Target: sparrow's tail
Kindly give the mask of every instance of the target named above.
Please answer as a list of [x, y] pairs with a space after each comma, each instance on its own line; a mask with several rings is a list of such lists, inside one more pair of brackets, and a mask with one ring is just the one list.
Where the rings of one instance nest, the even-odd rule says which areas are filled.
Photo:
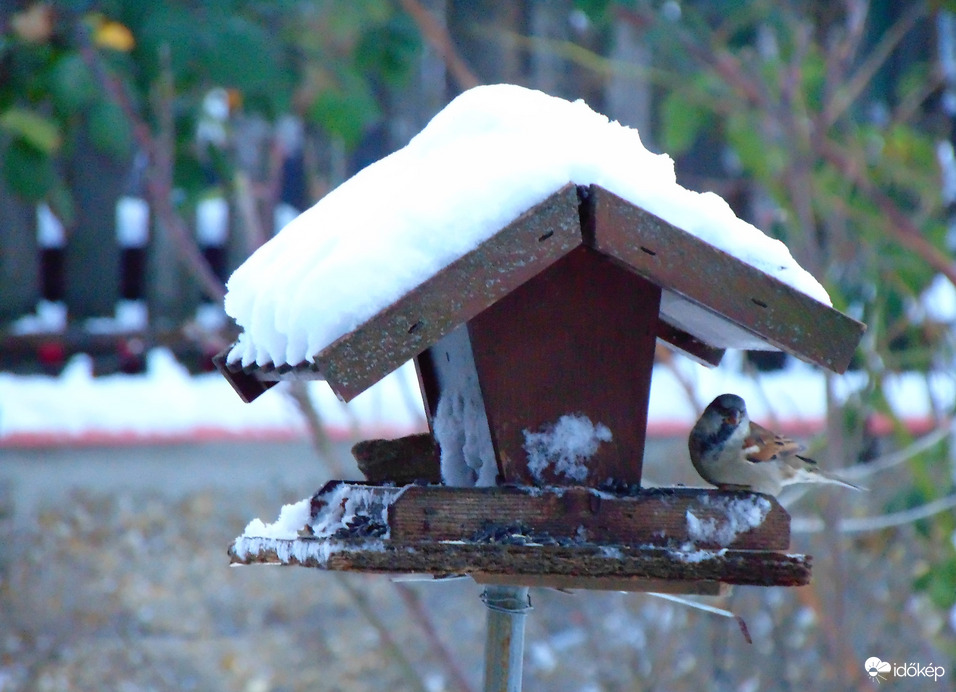
[[820, 471], [817, 471], [813, 474], [819, 477], [819, 482], [834, 484], [849, 488], [858, 491], [867, 491], [868, 489], [864, 487], [856, 485], [840, 478], [832, 474]]
[[798, 474], [799, 482], [806, 482], [825, 483], [838, 485], [859, 491], [866, 491], [867, 489], [849, 482], [832, 473], [826, 472], [819, 469], [816, 461], [802, 456], [797, 455], [797, 458], [805, 462], [802, 469], [802, 473]]

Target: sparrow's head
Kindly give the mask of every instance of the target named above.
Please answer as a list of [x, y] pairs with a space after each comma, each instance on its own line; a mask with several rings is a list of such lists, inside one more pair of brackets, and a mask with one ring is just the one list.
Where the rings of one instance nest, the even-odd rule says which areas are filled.
[[719, 420], [724, 424], [732, 428], [738, 427], [742, 421], [746, 420], [746, 406], [744, 400], [739, 396], [727, 393], [721, 395], [716, 398], [708, 405], [704, 415], [713, 419]]

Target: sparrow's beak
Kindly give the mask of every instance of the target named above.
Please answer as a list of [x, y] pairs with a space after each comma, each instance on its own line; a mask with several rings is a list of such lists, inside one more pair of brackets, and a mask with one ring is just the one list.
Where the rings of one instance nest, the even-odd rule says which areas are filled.
[[735, 427], [739, 424], [740, 416], [738, 412], [732, 412], [731, 414], [724, 418], [724, 422], [730, 426]]

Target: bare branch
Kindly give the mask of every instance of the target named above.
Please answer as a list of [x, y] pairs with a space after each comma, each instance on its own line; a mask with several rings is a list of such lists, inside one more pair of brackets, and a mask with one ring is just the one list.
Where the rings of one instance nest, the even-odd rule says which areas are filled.
[[451, 38], [446, 28], [439, 23], [425, 8], [419, 0], [400, 0], [401, 6], [412, 18], [416, 23], [423, 37], [442, 59], [459, 87], [465, 90], [482, 84], [455, 49]]
[[904, 463], [918, 454], [934, 446], [951, 435], [952, 431], [948, 428], [941, 427], [925, 435], [903, 449], [883, 456], [864, 464], [859, 464], [846, 468], [841, 471], [842, 476], [848, 479], [862, 479]]
[[889, 223], [885, 227], [900, 245], [914, 252], [935, 270], [956, 285], [956, 266], [948, 255], [933, 245], [914, 223], [904, 214], [890, 197], [875, 186], [857, 161], [841, 150], [835, 142], [822, 137], [817, 144], [818, 153], [827, 161], [868, 195]]
[[[910, 509], [892, 513], [868, 517], [841, 519], [836, 526], [836, 532], [848, 534], [877, 531], [907, 524], [932, 516], [956, 507], [956, 495], [950, 495]], [[828, 530], [826, 523], [819, 517], [794, 517], [791, 526], [792, 533], [818, 533]]]
[[403, 584], [393, 581], [393, 585], [414, 619], [422, 630], [431, 648], [446, 669], [451, 680], [453, 688], [461, 692], [473, 692], [472, 688], [456, 661], [456, 657], [450, 652], [437, 632], [431, 618], [422, 605], [421, 600], [417, 592]]
[[173, 147], [172, 88], [170, 70], [164, 67], [159, 88], [160, 94], [158, 119], [160, 123], [160, 138], [154, 138], [147, 124], [138, 112], [124, 87], [116, 77], [107, 70], [91, 40], [89, 28], [81, 21], [76, 23], [76, 35], [81, 57], [101, 88], [119, 106], [130, 125], [137, 144], [148, 156], [152, 172], [147, 178], [147, 190], [151, 205], [161, 225], [171, 236], [181, 257], [189, 268], [205, 294], [213, 300], [221, 302], [225, 294], [225, 288], [203, 257], [185, 222], [172, 205], [172, 155]]
[[825, 105], [821, 120], [826, 128], [830, 127], [844, 114], [884, 64], [889, 56], [910, 30], [928, 11], [928, 6], [924, 3], [913, 3], [893, 26], [882, 36], [881, 40], [843, 87], [834, 93], [833, 98]]
[[352, 584], [349, 575], [333, 572], [334, 576], [337, 582], [349, 595], [354, 603], [365, 618], [377, 632], [384, 652], [396, 663], [409, 687], [417, 692], [428, 692], [421, 677], [415, 670], [411, 662], [401, 649], [390, 629], [384, 622], [370, 602], [365, 592]]
[[286, 392], [299, 410], [305, 421], [313, 447], [317, 453], [325, 462], [331, 475], [335, 478], [344, 478], [348, 476], [345, 465], [336, 453], [319, 413], [310, 396], [307, 383], [302, 381], [289, 381], [287, 387]]

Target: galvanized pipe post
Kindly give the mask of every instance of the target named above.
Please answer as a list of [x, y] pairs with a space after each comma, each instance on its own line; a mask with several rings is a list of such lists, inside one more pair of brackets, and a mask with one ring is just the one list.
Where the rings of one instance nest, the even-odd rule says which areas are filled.
[[522, 681], [525, 617], [532, 608], [530, 601], [528, 587], [488, 585], [480, 597], [488, 608], [485, 660], [484, 692], [520, 692]]

